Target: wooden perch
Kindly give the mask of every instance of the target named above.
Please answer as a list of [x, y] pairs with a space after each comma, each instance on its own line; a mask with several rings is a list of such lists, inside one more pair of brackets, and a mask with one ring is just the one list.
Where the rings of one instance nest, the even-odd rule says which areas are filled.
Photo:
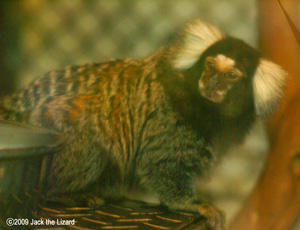
[[[300, 213], [300, 102], [299, 47], [286, 18], [279, 4], [276, 0], [259, 0], [260, 18], [260, 26], [261, 38], [260, 42], [262, 53], [282, 66], [287, 70], [290, 76], [286, 91], [286, 95], [279, 109], [271, 120], [267, 123], [267, 130], [271, 146], [269, 154], [267, 158], [264, 170], [254, 190], [245, 202], [242, 208], [229, 227], [230, 230], [287, 230], [292, 228]], [[293, 22], [298, 22], [298, 12], [299, 8], [297, 0], [281, 0], [282, 4]]]

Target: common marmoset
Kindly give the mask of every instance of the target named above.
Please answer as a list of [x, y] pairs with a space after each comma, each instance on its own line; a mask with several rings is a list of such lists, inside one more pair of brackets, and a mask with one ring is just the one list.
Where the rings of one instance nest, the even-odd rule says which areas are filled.
[[18, 121], [54, 130], [64, 135], [68, 140], [64, 151], [55, 155], [52, 168], [49, 195], [79, 192], [87, 192], [106, 198], [119, 198], [127, 195], [130, 190], [138, 189], [147, 191], [157, 196], [161, 202], [170, 208], [198, 212], [208, 218], [208, 225], [213, 229], [222, 229], [223, 219], [221, 212], [211, 204], [196, 198], [196, 186], [208, 176], [210, 169], [229, 147], [242, 141], [258, 116], [263, 116], [272, 112], [283, 94], [286, 77], [285, 71], [274, 63], [261, 57], [260, 53], [241, 40], [226, 35], [213, 25], [199, 20], [193, 20], [185, 26], [173, 43], [168, 47], [163, 47], [150, 56], [139, 59], [114, 60], [102, 63], [95, 63], [77, 66], [69, 66], [63, 69], [50, 72], [38, 78], [27, 87], [14, 94], [3, 99], [1, 105], [3, 119]]

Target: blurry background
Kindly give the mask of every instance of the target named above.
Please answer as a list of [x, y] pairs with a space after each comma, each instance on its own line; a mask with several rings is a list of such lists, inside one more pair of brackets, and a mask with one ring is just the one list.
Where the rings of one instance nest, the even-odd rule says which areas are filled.
[[[74, 64], [83, 64], [89, 62], [104, 61], [111, 58], [123, 58], [127, 57], [138, 58], [148, 55], [163, 45], [167, 45], [172, 39], [179, 28], [192, 17], [199, 17], [218, 25], [227, 33], [241, 38], [256, 47], [258, 42], [256, 1], [230, 0], [203, 0], [199, 1], [193, 0], [180, 1], [168, 0], [161, 1], [149, 0], [101, 0], [97, 1], [65, 0], [56, 1], [36, 0], [29, 0], [25, 1], [0, 1], [0, 95], [9, 94], [25, 85], [34, 78], [51, 70]], [[268, 147], [266, 137], [260, 124], [258, 124], [243, 146], [237, 147], [233, 150], [216, 171], [216, 176], [212, 176], [212, 181], [205, 187], [206, 193], [219, 207], [225, 210], [229, 219], [238, 211], [239, 206], [243, 200], [250, 192], [262, 168], [264, 157]]]
[[1, 1], [1, 30], [0, 34], [1, 46], [1, 54], [5, 67], [9, 74], [3, 74], [2, 78], [9, 78], [9, 83], [14, 79], [13, 86], [19, 88], [37, 76], [51, 70], [73, 64], [77, 64], [95, 61], [102, 61], [112, 58], [123, 58], [127, 57], [138, 58], [149, 54], [163, 45], [168, 44], [173, 37], [175, 32], [191, 17], [199, 17], [217, 24], [227, 32], [242, 38], [255, 46], [257, 42], [256, 21], [256, 10], [255, 1], [227, 0], [220, 1], [210, 0], [177, 1], [167, 0], [162, 1], [146, 0], [106, 0], [92, 1], [70, 0], [51, 1], [41, 0], [29, 0], [25, 1]]

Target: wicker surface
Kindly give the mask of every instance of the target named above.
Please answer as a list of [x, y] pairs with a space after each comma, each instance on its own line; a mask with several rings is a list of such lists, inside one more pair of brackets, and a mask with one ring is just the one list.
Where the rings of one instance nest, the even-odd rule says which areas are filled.
[[[99, 208], [95, 209], [87, 207], [67, 207], [54, 203], [39, 205], [39, 203], [35, 209], [30, 206], [31, 210], [29, 216], [25, 217], [18, 214], [16, 218], [28, 218], [31, 223], [33, 218], [33, 220], [42, 221], [41, 225], [32, 226], [30, 224], [23, 228], [20, 226], [8, 227], [5, 223], [7, 216], [3, 219], [0, 220], [0, 229], [54, 229], [80, 229], [84, 230], [93, 229], [140, 229], [144, 230], [167, 229], [189, 229], [205, 229], [205, 220], [200, 215], [191, 213], [171, 211], [162, 206], [151, 205], [138, 201], [123, 201], [121, 202], [108, 202]], [[19, 198], [17, 208], [22, 209], [22, 204]]]
[[[197, 229], [194, 227], [204, 221], [199, 215], [182, 212], [176, 212], [170, 211], [161, 206], [152, 206], [143, 202], [133, 201], [124, 201], [116, 203], [109, 202], [100, 207], [102, 208], [93, 209], [86, 207], [60, 207], [56, 205], [41, 207], [41, 212], [38, 218], [47, 219], [51, 219], [60, 222], [60, 220], [71, 220], [75, 219], [75, 225], [69, 225], [68, 228], [73, 229], [141, 229], [145, 230], [162, 229]], [[56, 225], [54, 229], [61, 229], [61, 226]], [[44, 226], [35, 229], [49, 228], [49, 226]], [[200, 229], [200, 225], [198, 229]]]

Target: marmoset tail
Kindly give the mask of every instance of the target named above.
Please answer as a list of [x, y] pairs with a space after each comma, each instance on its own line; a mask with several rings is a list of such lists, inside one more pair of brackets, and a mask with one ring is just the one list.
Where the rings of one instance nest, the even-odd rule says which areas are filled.
[[209, 227], [213, 229], [222, 229], [224, 224], [222, 212], [206, 201], [197, 199], [197, 187], [209, 174], [210, 170], [227, 149], [236, 144], [241, 143], [257, 118], [272, 113], [283, 95], [287, 74], [281, 67], [262, 57], [259, 52], [241, 40], [226, 35], [213, 25], [194, 19], [184, 27], [172, 45], [162, 48], [150, 56], [139, 59], [114, 60], [102, 63], [95, 63], [78, 66], [69, 66], [64, 69], [50, 72], [38, 78], [28, 86], [2, 101], [2, 118], [30, 124], [54, 130], [65, 135], [68, 141], [63, 152], [55, 155], [51, 172], [49, 195], [83, 192], [92, 193], [94, 197], [115, 198], [125, 197], [131, 190], [146, 191], [158, 197], [160, 201], [171, 209], [199, 212], [207, 218]]

